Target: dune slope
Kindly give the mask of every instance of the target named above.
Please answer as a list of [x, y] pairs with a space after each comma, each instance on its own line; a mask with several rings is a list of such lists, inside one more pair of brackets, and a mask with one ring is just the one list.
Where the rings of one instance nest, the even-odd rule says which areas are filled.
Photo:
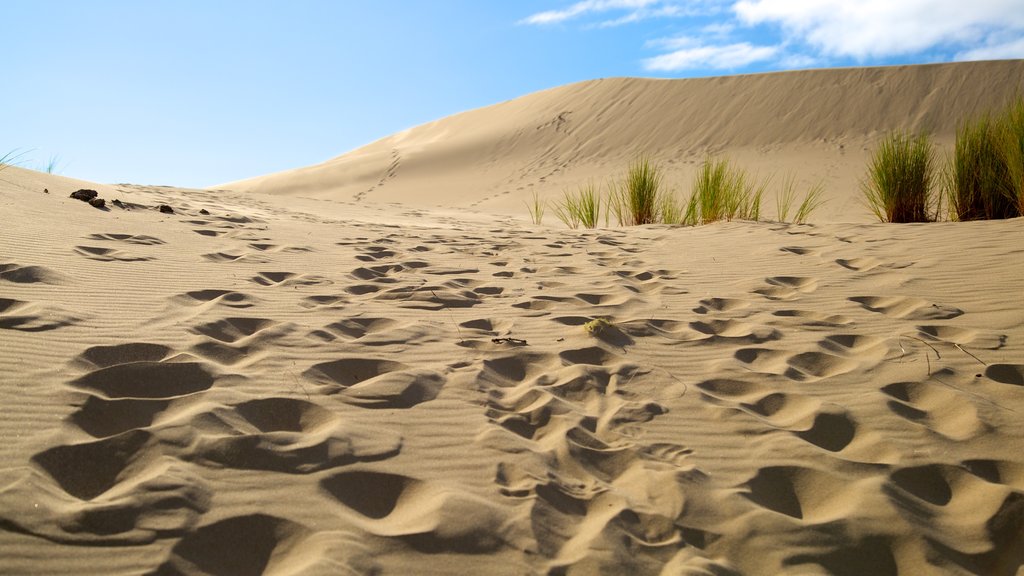
[[637, 154], [648, 154], [665, 167], [670, 185], [687, 194], [695, 165], [709, 153], [729, 156], [760, 175], [775, 174], [777, 183], [790, 171], [806, 186], [823, 180], [830, 202], [817, 214], [818, 221], [870, 221], [870, 216], [856, 198], [869, 150], [883, 133], [895, 129], [932, 132], [941, 146], [950, 145], [959, 120], [1002, 105], [1016, 92], [1024, 91], [1024, 60], [891, 67], [815, 70], [714, 78], [669, 80], [612, 78], [567, 85], [448, 117], [401, 132], [317, 165], [225, 184], [221, 188], [358, 201], [398, 202], [423, 206], [457, 206], [524, 215], [523, 201], [535, 192], [549, 198], [592, 178], [601, 182], [620, 173]]

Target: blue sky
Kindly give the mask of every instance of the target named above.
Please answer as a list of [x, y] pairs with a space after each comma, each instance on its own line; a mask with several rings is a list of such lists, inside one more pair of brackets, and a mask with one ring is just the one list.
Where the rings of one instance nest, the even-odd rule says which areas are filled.
[[36, 169], [57, 155], [59, 173], [89, 180], [200, 187], [316, 163], [411, 126], [569, 82], [611, 76], [690, 77], [825, 67], [939, 62], [976, 59], [1024, 58], [1024, 0], [695, 0], [486, 0], [100, 1], [0, 0], [3, 28], [0, 45], [5, 60], [0, 76], [0, 155], [19, 148], [23, 165]]

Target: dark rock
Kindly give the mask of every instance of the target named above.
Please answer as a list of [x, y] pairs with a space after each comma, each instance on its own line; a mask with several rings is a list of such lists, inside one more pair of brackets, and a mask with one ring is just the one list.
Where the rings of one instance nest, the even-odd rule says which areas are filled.
[[88, 201], [91, 206], [102, 209], [105, 205], [105, 200], [101, 198], [97, 197], [91, 199]]
[[128, 207], [122, 202], [118, 199], [114, 199], [112, 203], [113, 205], [118, 207], [122, 209], [127, 209]]
[[85, 189], [80, 189], [70, 194], [70, 198], [77, 199], [86, 202], [90, 201], [98, 196], [98, 194], [95, 190]]
[[210, 213], [209, 211], [205, 209], [201, 209], [199, 213], [203, 215], [209, 215]]
[[159, 206], [159, 210], [161, 213], [170, 214], [174, 214], [174, 212], [173, 208], [168, 205], [164, 204]]
[[46, 188], [45, 187], [43, 191], [45, 194], [49, 194], [49, 190]]

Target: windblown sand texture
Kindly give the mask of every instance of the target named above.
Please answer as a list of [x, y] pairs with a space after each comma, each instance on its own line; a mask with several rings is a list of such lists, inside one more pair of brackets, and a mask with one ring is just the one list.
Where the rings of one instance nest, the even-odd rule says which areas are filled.
[[[907, 225], [824, 222], [812, 225], [736, 222], [689, 228], [657, 226], [578, 231], [524, 224], [524, 218], [428, 208], [353, 198], [93, 184], [8, 167], [0, 175], [0, 406], [0, 574], [380, 574], [653, 574], [1021, 574], [1024, 561], [1024, 227], [1021, 220]], [[67, 196], [83, 186], [135, 207], [98, 210]], [[1017, 66], [987, 63], [958, 66], [967, 73]], [[609, 322], [588, 333], [595, 318]]]

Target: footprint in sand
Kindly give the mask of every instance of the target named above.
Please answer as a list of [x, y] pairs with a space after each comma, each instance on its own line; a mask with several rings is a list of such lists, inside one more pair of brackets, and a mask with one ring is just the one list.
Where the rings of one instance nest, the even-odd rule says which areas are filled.
[[141, 256], [137, 256], [124, 251], [111, 248], [87, 246], [75, 246], [74, 251], [79, 255], [92, 260], [104, 262], [137, 262], [155, 260], [151, 257]]
[[1017, 386], [1024, 386], [1024, 364], [994, 364], [987, 367], [984, 375], [988, 378], [999, 383]]
[[948, 320], [962, 315], [963, 311], [957, 308], [933, 303], [919, 298], [896, 296], [863, 296], [849, 298], [849, 300], [860, 304], [863, 308], [872, 312], [880, 313], [897, 318], [916, 321], [939, 320]]
[[[215, 408], [194, 424], [197, 439], [192, 450], [191, 459], [228, 468], [264, 470], [303, 474], [355, 463], [381, 460], [397, 455], [402, 447], [402, 438], [398, 434], [347, 421], [336, 412], [309, 401], [280, 397], [269, 397]], [[219, 426], [210, 427], [207, 423], [211, 415]]]
[[153, 236], [143, 235], [119, 234], [115, 233], [100, 234], [89, 234], [88, 239], [96, 240], [120, 242], [139, 245], [161, 245], [166, 243], [162, 240]]
[[[168, 559], [154, 572], [160, 574], [181, 574], [192, 573], [222, 576], [237, 574], [370, 574], [380, 572], [369, 552], [356, 538], [340, 532], [316, 531], [291, 520], [264, 514], [249, 514], [228, 518], [193, 530], [173, 546]], [[222, 552], [228, 549], [233, 550], [229, 555]]]
[[820, 327], [841, 327], [853, 324], [853, 320], [846, 316], [828, 314], [816, 311], [790, 309], [773, 312], [773, 316], [789, 319], [793, 319], [790, 322], [801, 325]]
[[80, 322], [81, 318], [59, 309], [14, 299], [6, 298], [0, 298], [0, 329], [15, 330], [25, 332], [44, 332], [74, 325]]
[[902, 512], [902, 516], [927, 538], [931, 545], [954, 551], [976, 566], [994, 567], [1004, 562], [1005, 549], [1016, 549], [1024, 543], [1024, 521], [1020, 512], [1024, 506], [1024, 495], [1005, 484], [991, 482], [963, 466], [947, 464], [925, 464], [896, 469], [890, 475], [883, 489], [892, 502]]
[[802, 466], [766, 466], [758, 469], [756, 475], [740, 486], [746, 490], [742, 494], [753, 503], [765, 509], [791, 517], [809, 525], [823, 524], [848, 518], [875, 492], [869, 486], [874, 480], [868, 479], [852, 482], [845, 476]]
[[64, 283], [65, 277], [61, 274], [44, 266], [22, 265], [14, 263], [0, 263], [0, 280], [14, 283], [25, 284], [34, 284], [38, 283], [56, 285]]
[[705, 298], [699, 302], [699, 306], [693, 309], [693, 312], [700, 314], [708, 314], [712, 312], [732, 312], [745, 309], [751, 306], [749, 302], [741, 299], [725, 298], [716, 298]]
[[325, 477], [320, 482], [321, 489], [343, 507], [344, 514], [362, 529], [377, 536], [399, 539], [417, 548], [437, 553], [447, 551], [476, 554], [492, 552], [505, 545], [503, 526], [508, 519], [505, 512], [489, 501], [461, 492], [451, 491], [437, 484], [403, 475], [367, 470], [348, 470]]
[[260, 301], [249, 294], [235, 291], [212, 289], [191, 291], [172, 297], [173, 301], [189, 307], [210, 305], [241, 309], [252, 307]]
[[327, 284], [332, 284], [332, 282], [320, 276], [312, 275], [301, 275], [289, 272], [261, 272], [249, 280], [262, 286], [270, 287], [293, 286], [307, 286]]
[[753, 292], [771, 300], [790, 300], [798, 298], [800, 295], [813, 292], [817, 289], [818, 281], [812, 278], [784, 276], [765, 278], [768, 287], [756, 289]]
[[881, 388], [882, 392], [891, 398], [888, 402], [888, 407], [896, 414], [910, 421], [924, 426], [929, 430], [947, 438], [960, 441], [975, 437], [984, 432], [986, 427], [980, 418], [975, 404], [966, 396], [938, 382], [900, 382], [887, 385]]
[[317, 364], [304, 372], [303, 376], [321, 386], [325, 393], [335, 395], [346, 403], [365, 408], [378, 409], [408, 408], [435, 399], [447, 381], [443, 374], [429, 369], [413, 368], [396, 361], [367, 358], [344, 358]]

